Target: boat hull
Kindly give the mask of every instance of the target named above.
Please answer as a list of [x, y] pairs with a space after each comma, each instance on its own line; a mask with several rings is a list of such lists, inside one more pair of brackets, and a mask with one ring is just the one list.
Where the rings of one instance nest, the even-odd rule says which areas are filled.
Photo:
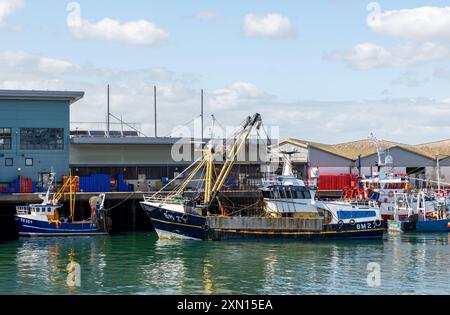
[[107, 235], [108, 233], [98, 228], [96, 224], [83, 222], [67, 223], [62, 223], [58, 224], [34, 219], [27, 216], [16, 215], [15, 218], [16, 226], [19, 236], [39, 237], [64, 236], [84, 236], [103, 235]]
[[450, 232], [450, 219], [446, 219], [442, 220], [438, 220], [420, 221], [416, 222], [416, 231], [419, 232]]
[[411, 222], [405, 221], [407, 222], [395, 221], [389, 221], [389, 231], [395, 231], [393, 230], [404, 232], [406, 233], [411, 232], [450, 232], [450, 219], [446, 219], [442, 220], [435, 220], [423, 221]]
[[339, 227], [336, 225], [325, 225], [321, 231], [316, 231], [300, 229], [273, 229], [267, 230], [249, 229], [217, 228], [208, 226], [208, 217], [191, 214], [185, 214], [140, 203], [151, 221], [156, 231], [161, 238], [169, 238], [199, 240], [212, 240], [216, 241], [231, 240], [314, 240], [337, 239], [382, 239], [384, 231], [382, 221], [377, 225], [373, 222], [364, 222], [353, 225], [349, 224], [345, 224]]

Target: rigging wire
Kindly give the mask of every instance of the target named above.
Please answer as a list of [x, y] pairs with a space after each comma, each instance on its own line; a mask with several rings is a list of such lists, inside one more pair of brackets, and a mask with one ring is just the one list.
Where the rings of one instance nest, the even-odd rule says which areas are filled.
[[184, 124], [180, 126], [179, 126], [175, 129], [165, 136], [165, 137], [169, 137], [177, 131], [183, 127], [186, 127], [192, 123], [197, 119], [202, 116], [200, 115], [199, 115], [195, 117]]

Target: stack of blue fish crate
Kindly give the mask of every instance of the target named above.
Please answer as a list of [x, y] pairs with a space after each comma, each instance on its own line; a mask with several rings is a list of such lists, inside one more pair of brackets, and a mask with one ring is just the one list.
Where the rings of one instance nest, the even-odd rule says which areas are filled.
[[118, 192], [127, 192], [131, 191], [131, 188], [129, 184], [124, 181], [124, 176], [122, 175], [118, 175], [117, 188]]
[[83, 192], [111, 192], [111, 177], [110, 175], [100, 174], [94, 174], [90, 176], [81, 176], [80, 179], [80, 191]]

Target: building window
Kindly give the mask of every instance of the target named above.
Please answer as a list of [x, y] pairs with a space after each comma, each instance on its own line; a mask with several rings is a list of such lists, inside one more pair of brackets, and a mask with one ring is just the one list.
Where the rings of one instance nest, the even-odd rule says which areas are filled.
[[20, 146], [21, 150], [64, 150], [64, 129], [60, 128], [22, 128], [20, 131]]
[[14, 163], [13, 162], [13, 158], [5, 158], [5, 166], [8, 167], [12, 167]]
[[12, 133], [11, 128], [0, 128], [0, 150], [11, 150], [12, 144]]
[[33, 166], [33, 158], [26, 158], [25, 161], [25, 165], [28, 166]]

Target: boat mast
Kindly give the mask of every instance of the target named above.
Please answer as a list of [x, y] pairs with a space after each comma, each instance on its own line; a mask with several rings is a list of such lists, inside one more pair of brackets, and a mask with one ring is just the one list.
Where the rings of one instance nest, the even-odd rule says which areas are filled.
[[439, 154], [436, 154], [436, 169], [437, 177], [438, 193], [441, 189], [440, 176], [440, 167], [439, 158]]
[[262, 121], [260, 114], [256, 113], [253, 117], [247, 117], [246, 121], [242, 128], [242, 131], [238, 134], [231, 150], [231, 154], [227, 159], [224, 164], [211, 191], [211, 202], [216, 197], [218, 193], [222, 188], [236, 160], [237, 155], [245, 144], [249, 137], [252, 130], [255, 126], [258, 130]]
[[206, 168], [205, 185], [204, 200], [204, 204], [209, 204], [211, 200], [212, 185], [213, 179], [213, 171], [214, 167], [213, 158], [214, 153], [213, 148], [208, 145], [207, 150], [205, 155], [206, 163]]

